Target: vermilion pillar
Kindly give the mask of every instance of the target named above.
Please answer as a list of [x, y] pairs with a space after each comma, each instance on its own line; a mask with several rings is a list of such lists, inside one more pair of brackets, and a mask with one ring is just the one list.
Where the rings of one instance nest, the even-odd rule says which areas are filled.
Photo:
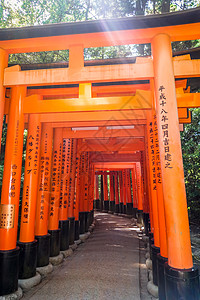
[[59, 219], [59, 215], [60, 193], [61, 172], [62, 164], [62, 158], [63, 136], [63, 132], [62, 128], [54, 128], [53, 137], [53, 155], [52, 159], [51, 178], [50, 200], [49, 209], [48, 231], [50, 235], [50, 256], [53, 257], [59, 255], [60, 249], [60, 238]]
[[143, 223], [143, 202], [142, 185], [142, 180], [141, 169], [141, 165], [138, 161], [136, 164], [136, 172], [137, 184], [138, 200], [138, 223], [144, 224]]
[[25, 279], [33, 277], [36, 273], [37, 255], [37, 242], [35, 239], [35, 225], [36, 205], [37, 197], [38, 175], [39, 165], [40, 143], [41, 130], [40, 115], [34, 114], [29, 115], [28, 130], [27, 138], [26, 155], [24, 178], [23, 193], [21, 215], [20, 235], [18, 244], [21, 248], [20, 253], [20, 260], [19, 279]]
[[153, 224], [153, 220], [152, 205], [152, 192], [151, 188], [150, 171], [150, 163], [149, 158], [148, 143], [148, 139], [147, 134], [144, 139], [145, 145], [145, 150], [146, 166], [147, 183], [148, 190], [149, 202], [149, 212], [150, 226], [150, 230], [149, 235], [153, 235], [154, 228]]
[[148, 148], [149, 167], [150, 179], [151, 192], [152, 204], [152, 209], [153, 225], [154, 245], [159, 248], [160, 247], [159, 230], [158, 216], [157, 195], [156, 174], [155, 155], [154, 140], [153, 123], [152, 116], [152, 112], [148, 112], [147, 119], [147, 128]]
[[96, 209], [98, 210], [100, 209], [100, 205], [99, 192], [99, 175], [95, 175], [95, 197], [94, 204]]
[[159, 144], [158, 133], [156, 116], [154, 113], [153, 119], [154, 137], [155, 145], [155, 151], [156, 173], [157, 187], [158, 209], [159, 230], [160, 242], [160, 250], [156, 257], [157, 261], [157, 276], [158, 280], [157, 280], [159, 291], [159, 295], [160, 299], [165, 299], [165, 290], [164, 269], [164, 265], [167, 260], [168, 254], [167, 243], [166, 224], [164, 206], [164, 199], [162, 183], [162, 178], [160, 160]]
[[123, 178], [122, 171], [119, 171], [119, 180], [120, 194], [120, 201], [119, 212], [122, 214], [124, 210], [123, 209], [124, 206], [123, 201], [124, 196], [123, 193]]
[[85, 189], [84, 185], [85, 175], [85, 171], [84, 171], [86, 159], [85, 157], [86, 153], [84, 152], [81, 153], [80, 164], [80, 185], [79, 189], [80, 193], [79, 204], [79, 212], [80, 230], [80, 234], [84, 234], [85, 232], [85, 218], [84, 201], [85, 196], [84, 193], [85, 193], [84, 189]]
[[126, 211], [128, 215], [132, 215], [133, 213], [133, 205], [131, 191], [131, 182], [130, 173], [130, 169], [126, 170], [126, 182], [127, 192], [127, 196]]
[[69, 161], [71, 153], [71, 140], [69, 139], [63, 139], [62, 160], [61, 182], [60, 185], [60, 195], [59, 216], [59, 227], [61, 230], [60, 250], [63, 251], [69, 249], [69, 230], [68, 209], [68, 196], [67, 189], [69, 178]]
[[107, 212], [108, 212], [109, 208], [109, 203], [108, 192], [108, 188], [107, 175], [108, 177], [106, 170], [103, 174], [103, 185], [104, 201], [104, 211]]
[[122, 176], [123, 192], [123, 213], [126, 214], [126, 208], [127, 196], [126, 181], [126, 172], [125, 168], [122, 172]]
[[[152, 41], [153, 59], [155, 81], [156, 111], [158, 126], [158, 130], [161, 164], [166, 219], [168, 246], [168, 264], [165, 269], [166, 289], [166, 299], [178, 298], [187, 299], [198, 299], [199, 295], [199, 288], [198, 271], [193, 269], [193, 265], [191, 247], [187, 207], [181, 147], [180, 138], [178, 112], [177, 108], [175, 84], [173, 69], [171, 43], [170, 37], [165, 34], [157, 34]], [[170, 279], [173, 275], [173, 281]]]
[[48, 265], [49, 261], [50, 249], [50, 236], [48, 233], [48, 214], [49, 208], [50, 188], [51, 172], [52, 152], [53, 130], [50, 124], [44, 123], [42, 127], [41, 136], [40, 162], [38, 182], [37, 205], [36, 209], [36, 213], [35, 236], [38, 241], [37, 260], [37, 266], [40, 267]]
[[89, 224], [89, 170], [89, 152], [86, 152], [85, 155], [84, 172], [84, 203], [85, 221], [85, 231], [88, 232]]
[[115, 213], [119, 214], [117, 213], [119, 213], [119, 191], [118, 176], [118, 171], [116, 171], [115, 173], [114, 171], [114, 176], [115, 192]]
[[148, 168], [147, 162], [146, 151], [143, 151], [141, 154], [143, 165], [142, 163], [143, 179], [144, 192], [143, 205], [143, 214], [144, 226], [144, 230], [146, 235], [149, 235], [149, 209], [150, 196], [149, 189], [149, 183], [148, 172], [147, 168]]
[[17, 290], [18, 286], [19, 256], [19, 247], [16, 247], [18, 222], [19, 202], [21, 178], [22, 153], [23, 149], [23, 139], [24, 125], [23, 104], [26, 94], [26, 88], [17, 86], [12, 88], [11, 102], [10, 104], [8, 128], [7, 133], [3, 179], [2, 188], [0, 210], [0, 264], [1, 268], [0, 273], [0, 295], [4, 295], [9, 294]]
[[69, 182], [68, 189], [68, 210], [69, 228], [70, 232], [69, 233], [69, 243], [70, 245], [74, 244], [75, 232], [75, 227], [74, 208], [74, 199], [75, 185], [75, 181], [76, 163], [76, 159], [77, 145], [77, 141], [76, 139], [72, 139], [71, 149], [70, 166]]
[[74, 209], [75, 227], [75, 240], [79, 240], [80, 230], [79, 212], [80, 194], [80, 171], [81, 157], [80, 152], [78, 149], [79, 144], [77, 140], [76, 162], [75, 179], [75, 184], [74, 201]]
[[133, 215], [135, 219], [137, 214], [138, 199], [137, 184], [136, 168], [136, 165], [134, 165], [132, 171], [132, 182], [133, 198]]
[[114, 176], [112, 171], [111, 170], [109, 175], [110, 181], [110, 202], [109, 211], [112, 213], [114, 213], [115, 209], [115, 198], [114, 183]]
[[89, 165], [89, 217], [88, 221], [89, 223], [89, 227], [92, 224], [94, 216], [94, 167], [90, 162]]

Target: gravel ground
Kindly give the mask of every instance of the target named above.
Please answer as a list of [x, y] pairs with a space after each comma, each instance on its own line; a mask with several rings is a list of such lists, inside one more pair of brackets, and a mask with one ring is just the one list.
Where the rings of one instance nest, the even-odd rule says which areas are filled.
[[[60, 266], [55, 267], [53, 273], [49, 275], [36, 287], [25, 294], [23, 299], [40, 300], [62, 299], [79, 300], [143, 300], [152, 299], [146, 294], [145, 269], [145, 263], [140, 257], [140, 241], [137, 234], [139, 230], [136, 226], [133, 226], [132, 220], [125, 218], [104, 213], [100, 213], [96, 215], [96, 225], [94, 231], [86, 242], [80, 245], [73, 255], [65, 260]], [[141, 269], [143, 274], [141, 278]], [[143, 297], [140, 298], [142, 292]]]

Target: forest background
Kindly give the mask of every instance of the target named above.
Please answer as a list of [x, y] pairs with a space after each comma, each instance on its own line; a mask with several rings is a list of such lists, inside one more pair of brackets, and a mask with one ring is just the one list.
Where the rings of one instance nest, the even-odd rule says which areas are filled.
[[[158, 14], [184, 10], [194, 8], [200, 6], [200, 0], [104, 0], [0, 0], [0, 28], [9, 28], [31, 26], [64, 22], [72, 22], [90, 20], [95, 20], [105, 18], [113, 18], [128, 17], [138, 15]], [[188, 205], [190, 220], [199, 223], [200, 217], [200, 161], [199, 157], [200, 151], [200, 108], [192, 109], [192, 114], [193, 118], [192, 123], [184, 126], [184, 132], [181, 133], [181, 137], [185, 177]], [[84, 55], [86, 60], [115, 58], [151, 55], [150, 45], [132, 45], [85, 49]], [[68, 61], [68, 51], [54, 51], [34, 53], [11, 54], [9, 57], [9, 64], [21, 64], [64, 63]], [[180, 51], [192, 48], [200, 47], [200, 39], [193, 41], [189, 41], [172, 43], [172, 47], [173, 51]], [[0, 167], [0, 189], [1, 189], [3, 170], [3, 164], [7, 127], [4, 121], [2, 140], [2, 147]], [[23, 162], [23, 167], [25, 159], [26, 132], [25, 131]], [[22, 168], [22, 186], [23, 184], [23, 172], [24, 168]], [[193, 92], [200, 92], [199, 90]]]

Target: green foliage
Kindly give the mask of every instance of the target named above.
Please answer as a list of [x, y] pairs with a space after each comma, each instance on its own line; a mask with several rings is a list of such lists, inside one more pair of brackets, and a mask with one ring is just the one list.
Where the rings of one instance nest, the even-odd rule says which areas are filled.
[[195, 218], [200, 217], [200, 161], [199, 157], [200, 151], [200, 108], [195, 108], [197, 109], [192, 109], [192, 123], [185, 125], [184, 132], [181, 133], [182, 150], [185, 176], [185, 180], [188, 203], [189, 211], [191, 217]]

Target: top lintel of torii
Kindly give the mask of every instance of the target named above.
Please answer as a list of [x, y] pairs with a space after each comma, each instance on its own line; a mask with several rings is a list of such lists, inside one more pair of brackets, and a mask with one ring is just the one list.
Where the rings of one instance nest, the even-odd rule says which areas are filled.
[[12, 53], [45, 51], [69, 49], [75, 45], [80, 45], [84, 48], [95, 47], [100, 47], [116, 45], [136, 44], [145, 43], [150, 43], [153, 37], [160, 33], [168, 34], [172, 41], [178, 41], [198, 39], [200, 38], [200, 8], [197, 8], [184, 11], [159, 15], [141, 16], [137, 16], [125, 18], [96, 20], [70, 23], [64, 23], [16, 28], [0, 29], [0, 48]]

